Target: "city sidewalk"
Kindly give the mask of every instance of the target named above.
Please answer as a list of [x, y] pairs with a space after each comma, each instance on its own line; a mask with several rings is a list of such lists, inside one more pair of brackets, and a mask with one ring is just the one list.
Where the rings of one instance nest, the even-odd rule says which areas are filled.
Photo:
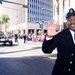
[[27, 56], [42, 56], [47, 57], [47, 56], [51, 59], [56, 59], [55, 54], [56, 56], [57, 51], [55, 50], [50, 54], [44, 54], [42, 51], [42, 42], [36, 42], [30, 41], [26, 41], [26, 43], [23, 42], [23, 39], [20, 39], [19, 38], [18, 43], [15, 43], [13, 38], [13, 43], [14, 41], [13, 46], [9, 47], [11, 46], [8, 46], [0, 47], [0, 57], [18, 57], [16, 58]]
[[43, 53], [41, 48], [42, 46], [42, 42], [38, 42], [26, 41], [26, 43], [23, 43], [23, 39], [19, 39], [19, 42], [18, 43], [14, 43], [14, 45], [12, 46], [1, 46], [0, 49], [0, 66], [1, 64], [0, 71], [0, 75], [51, 75], [52, 69], [55, 62], [56, 55], [56, 51], [52, 51], [54, 52], [51, 54], [45, 54]]

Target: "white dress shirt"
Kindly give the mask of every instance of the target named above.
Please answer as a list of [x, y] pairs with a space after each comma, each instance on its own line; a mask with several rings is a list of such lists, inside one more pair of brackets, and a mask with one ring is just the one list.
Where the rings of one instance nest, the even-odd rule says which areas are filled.
[[74, 36], [75, 32], [71, 30], [70, 30], [73, 40], [73, 41], [75, 45], [75, 41]]

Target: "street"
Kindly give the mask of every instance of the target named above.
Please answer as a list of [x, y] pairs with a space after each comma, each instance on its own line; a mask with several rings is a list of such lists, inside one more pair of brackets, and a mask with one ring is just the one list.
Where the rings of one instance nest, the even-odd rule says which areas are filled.
[[1, 64], [0, 69], [0, 75], [51, 75], [51, 73], [56, 57], [56, 51], [55, 51], [51, 54], [44, 54], [41, 49], [42, 44], [43, 43], [39, 42], [26, 41], [26, 43], [23, 43], [23, 39], [19, 39], [19, 42], [17, 43], [14, 42], [13, 46], [11, 46], [5, 45], [7, 46], [0, 45], [0, 66]]

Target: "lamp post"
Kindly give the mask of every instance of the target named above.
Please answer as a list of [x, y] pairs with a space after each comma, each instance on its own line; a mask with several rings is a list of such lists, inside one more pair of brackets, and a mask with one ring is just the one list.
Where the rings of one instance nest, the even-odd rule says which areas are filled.
[[44, 31], [43, 30], [43, 25], [44, 21], [43, 20], [40, 22], [40, 26], [42, 27], [40, 27], [43, 34]]
[[[42, 16], [41, 27], [42, 32], [44, 32], [44, 28], [43, 25], [46, 24], [44, 23], [49, 21], [46, 21], [45, 17], [46, 18], [45, 16], [47, 11], [51, 12], [52, 14], [53, 10], [48, 8], [43, 7], [42, 9], [41, 7], [42, 12]], [[43, 14], [44, 14], [44, 15], [43, 16]]]
[[41, 8], [42, 12], [42, 21], [44, 20], [44, 16], [43, 18], [44, 14], [43, 16], [44, 12], [44, 8]]
[[43, 26], [44, 24], [44, 16], [43, 18], [44, 14], [43, 16], [44, 10], [44, 8], [41, 8], [42, 12], [42, 19], [40, 23], [40, 27], [43, 34], [44, 32]]
[[44, 21], [40, 21], [42, 22], [35, 22], [39, 24], [39, 29], [40, 27], [43, 34], [43, 25]]

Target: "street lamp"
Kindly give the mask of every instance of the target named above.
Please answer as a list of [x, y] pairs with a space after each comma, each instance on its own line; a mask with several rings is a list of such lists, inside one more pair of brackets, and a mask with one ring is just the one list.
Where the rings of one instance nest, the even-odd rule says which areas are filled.
[[[45, 18], [46, 12], [47, 11], [48, 11], [52, 13], [53, 11], [54, 10], [50, 9], [44, 7], [43, 9], [43, 7], [41, 8], [42, 12], [42, 20], [40, 26], [41, 24], [41, 27], [42, 33], [44, 29], [43, 26], [45, 23], [45, 22], [49, 22], [47, 21], [46, 20], [46, 16]], [[43, 14], [44, 14], [44, 15], [43, 16]]]
[[40, 22], [41, 28], [42, 34], [43, 32], [43, 25], [44, 21], [43, 20]]
[[40, 21], [42, 22], [35, 22], [39, 24], [39, 29], [40, 27], [43, 34], [43, 25], [44, 21]]
[[41, 8], [42, 12], [42, 21], [40, 22], [39, 23], [42, 33], [44, 33], [43, 29], [44, 21], [43, 17], [44, 19], [43, 15], [44, 11], [43, 13], [44, 8]]
[[44, 8], [41, 8], [42, 12], [42, 21], [44, 20], [44, 16], [43, 18], [44, 14], [43, 16], [44, 12]]

